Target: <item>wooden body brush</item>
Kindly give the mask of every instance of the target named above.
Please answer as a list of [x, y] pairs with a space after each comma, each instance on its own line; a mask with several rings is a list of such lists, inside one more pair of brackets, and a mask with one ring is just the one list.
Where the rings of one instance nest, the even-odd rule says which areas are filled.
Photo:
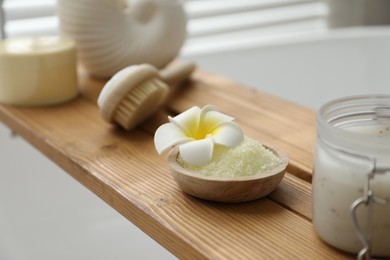
[[149, 117], [163, 104], [167, 96], [170, 86], [178, 84], [188, 78], [195, 68], [193, 63], [181, 61], [175, 63], [160, 71], [151, 65], [147, 64], [135, 65], [127, 67], [117, 73], [106, 83], [101, 92], [98, 99], [98, 104], [102, 117], [107, 121], [111, 123], [116, 123], [128, 130], [132, 129]]

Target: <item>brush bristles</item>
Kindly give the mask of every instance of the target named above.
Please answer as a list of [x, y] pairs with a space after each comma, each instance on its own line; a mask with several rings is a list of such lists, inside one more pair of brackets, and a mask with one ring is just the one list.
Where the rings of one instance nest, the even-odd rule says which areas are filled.
[[133, 87], [129, 93], [122, 100], [117, 107], [114, 113], [114, 120], [127, 129], [131, 129], [134, 126], [154, 113], [165, 97], [168, 89], [168, 86], [163, 82], [157, 78], [153, 78], [148, 80]]

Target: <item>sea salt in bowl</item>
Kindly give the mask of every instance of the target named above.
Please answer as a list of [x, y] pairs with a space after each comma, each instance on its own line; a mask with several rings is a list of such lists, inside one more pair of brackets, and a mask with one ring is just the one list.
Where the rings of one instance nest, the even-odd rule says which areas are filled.
[[287, 155], [278, 149], [270, 146], [264, 146], [257, 141], [245, 136], [239, 125], [234, 122], [234, 118], [218, 111], [213, 105], [207, 105], [202, 108], [194, 106], [174, 117], [168, 116], [169, 122], [162, 125], [155, 131], [154, 142], [156, 150], [160, 155], [169, 149], [168, 163], [172, 176], [184, 192], [199, 198], [214, 201], [230, 203], [250, 201], [267, 195], [274, 190], [283, 177], [288, 161]]
[[[284, 175], [288, 162], [288, 158], [286, 154], [275, 147], [267, 146], [260, 146], [263, 150], [259, 153], [255, 154], [247, 151], [252, 145], [254, 140], [246, 138], [242, 145], [236, 148], [241, 150], [239, 151], [226, 150], [216, 147], [214, 158], [211, 164], [200, 167], [188, 165], [180, 158], [179, 147], [174, 147], [170, 152], [168, 158], [168, 166], [173, 177], [182, 191], [198, 198], [213, 201], [229, 203], [245, 202], [261, 198], [269, 194], [278, 186]], [[258, 172], [250, 173], [253, 169], [258, 169]]]

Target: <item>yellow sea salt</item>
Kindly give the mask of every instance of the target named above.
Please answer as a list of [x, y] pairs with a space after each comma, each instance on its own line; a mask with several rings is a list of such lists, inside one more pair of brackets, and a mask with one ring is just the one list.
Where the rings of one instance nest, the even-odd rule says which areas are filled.
[[183, 167], [190, 170], [198, 172], [205, 175], [219, 177], [228, 177], [249, 176], [261, 173], [272, 169], [280, 163], [280, 159], [271, 151], [263, 146], [257, 141], [247, 137], [241, 142], [241, 144], [233, 148], [215, 145], [212, 160], [207, 164], [199, 166], [190, 165], [179, 156], [178, 159], [178, 163]]

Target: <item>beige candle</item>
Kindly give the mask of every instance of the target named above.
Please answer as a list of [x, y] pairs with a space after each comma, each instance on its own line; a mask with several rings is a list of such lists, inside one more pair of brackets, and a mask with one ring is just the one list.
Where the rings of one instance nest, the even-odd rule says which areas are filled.
[[8, 39], [0, 42], [0, 103], [19, 105], [48, 105], [60, 103], [67, 101], [73, 98], [78, 94], [75, 44], [71, 40], [59, 37], [31, 37]]

